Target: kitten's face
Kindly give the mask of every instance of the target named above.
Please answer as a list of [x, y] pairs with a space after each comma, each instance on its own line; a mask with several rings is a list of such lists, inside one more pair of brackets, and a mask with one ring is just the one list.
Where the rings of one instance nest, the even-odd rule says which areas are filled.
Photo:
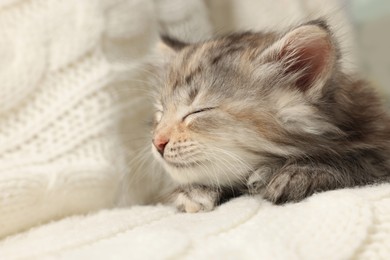
[[[260, 165], [267, 162], [270, 157], [287, 157], [291, 154], [299, 154], [302, 150], [292, 142], [291, 135], [320, 135], [335, 129], [313, 105], [313, 100], [318, 99], [325, 81], [330, 77], [333, 48], [324, 29], [316, 25], [305, 25], [282, 36], [271, 34], [264, 35], [248, 33], [226, 37], [200, 44], [187, 46], [176, 52], [172, 51], [164, 72], [164, 83], [156, 100], [155, 126], [153, 133], [153, 151], [174, 179], [181, 183], [192, 183], [222, 185], [232, 185], [242, 181], [250, 173]], [[301, 74], [300, 69], [307, 69], [308, 64], [313, 69], [312, 74], [306, 75]], [[313, 53], [317, 50], [318, 46], [324, 49], [324, 57]], [[293, 57], [297, 63], [297, 67], [285, 66]], [[317, 44], [314, 52], [313, 43]], [[296, 56], [296, 51], [303, 52]], [[295, 56], [290, 57], [289, 51]], [[297, 40], [300, 35], [302, 40]]]

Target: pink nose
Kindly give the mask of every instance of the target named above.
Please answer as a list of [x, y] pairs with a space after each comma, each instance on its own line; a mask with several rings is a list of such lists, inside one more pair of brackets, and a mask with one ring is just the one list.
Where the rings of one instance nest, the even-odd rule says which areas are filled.
[[165, 137], [161, 136], [157, 136], [157, 137], [153, 139], [153, 143], [159, 153], [163, 156], [165, 148], [169, 141], [169, 139]]

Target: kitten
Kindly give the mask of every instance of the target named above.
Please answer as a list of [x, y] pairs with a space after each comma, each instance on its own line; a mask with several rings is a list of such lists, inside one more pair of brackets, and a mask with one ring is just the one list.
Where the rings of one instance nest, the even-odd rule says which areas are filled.
[[164, 46], [167, 62], [162, 66], [163, 82], [156, 101], [157, 110], [153, 135], [153, 152], [171, 176], [180, 186], [170, 197], [179, 210], [187, 212], [209, 211], [226, 199], [245, 193], [260, 194], [266, 199], [277, 204], [299, 201], [316, 192], [382, 182], [390, 180], [390, 118], [375, 93], [365, 82], [344, 74], [339, 67], [341, 56], [332, 33], [324, 21], [316, 20], [301, 25], [283, 33], [255, 33], [251, 32], [237, 33], [195, 44], [187, 44], [166, 37]]

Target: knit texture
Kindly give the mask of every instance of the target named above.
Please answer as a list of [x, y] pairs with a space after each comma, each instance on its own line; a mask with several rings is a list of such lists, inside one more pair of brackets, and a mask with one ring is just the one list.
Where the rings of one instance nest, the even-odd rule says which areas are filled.
[[[129, 140], [144, 136], [145, 122], [143, 117], [149, 107], [145, 101], [145, 91], [140, 83], [138, 65], [151, 48], [157, 36], [153, 3], [146, 1], [82, 1], [30, 0], [2, 2], [0, 12], [0, 52], [1, 60], [0, 80], [1, 84], [0, 107], [0, 237], [46, 221], [77, 213], [82, 213], [113, 206], [118, 194], [119, 186], [124, 177], [131, 169], [129, 162], [141, 145]], [[127, 196], [138, 203], [148, 200], [146, 196], [137, 193]], [[117, 80], [120, 73], [127, 76]]]
[[[293, 259], [338, 258], [387, 256], [390, 252], [384, 245], [389, 242], [389, 186], [324, 193], [301, 203], [280, 207], [273, 206], [256, 198], [239, 198], [208, 214], [190, 215], [176, 214], [172, 208], [160, 206], [138, 207], [127, 209], [109, 209], [119, 204], [128, 205], [151, 203], [166, 186], [167, 179], [152, 161], [140, 151], [151, 149], [148, 122], [151, 115], [150, 88], [146, 83], [148, 77], [154, 77], [142, 64], [153, 61], [152, 54], [160, 32], [191, 42], [208, 38], [213, 34], [245, 29], [277, 29], [301, 21], [332, 13], [331, 23], [336, 29], [345, 27], [347, 32], [335, 30], [343, 38], [342, 47], [348, 48], [351, 41], [348, 24], [337, 8], [318, 0], [287, 1], [247, 0], [238, 1], [206, 0], [2, 0], [0, 7], [0, 238], [9, 237], [0, 242], [0, 259], [27, 258], [102, 258], [127, 259], [132, 258], [209, 257]], [[72, 215], [80, 215], [52, 223], [44, 224]], [[95, 214], [91, 213], [102, 209], [106, 210]], [[40, 224], [44, 225], [25, 231]]]
[[233, 200], [219, 207], [215, 211], [208, 213], [191, 214], [175, 213], [174, 208], [163, 206], [149, 206], [103, 211], [94, 215], [71, 217], [58, 222], [48, 224], [8, 238], [0, 243], [1, 259], [179, 259], [346, 259], [390, 259], [390, 185], [374, 187], [333, 191], [315, 195], [300, 203], [276, 206], [255, 197], [244, 197]]

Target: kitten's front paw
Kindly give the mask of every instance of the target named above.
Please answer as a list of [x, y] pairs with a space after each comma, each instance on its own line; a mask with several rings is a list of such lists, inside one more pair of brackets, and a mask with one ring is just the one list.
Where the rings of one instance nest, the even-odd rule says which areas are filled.
[[285, 167], [273, 177], [265, 189], [264, 198], [276, 204], [281, 204], [292, 201], [296, 202], [300, 201], [309, 195], [310, 191], [310, 186], [311, 180], [310, 175], [305, 169], [298, 166], [290, 165], [292, 166]]
[[211, 188], [204, 186], [190, 186], [184, 187], [179, 189], [175, 191], [172, 197], [172, 201], [174, 205], [179, 211], [189, 213], [205, 212], [213, 210], [217, 204], [219, 200], [219, 192]]

